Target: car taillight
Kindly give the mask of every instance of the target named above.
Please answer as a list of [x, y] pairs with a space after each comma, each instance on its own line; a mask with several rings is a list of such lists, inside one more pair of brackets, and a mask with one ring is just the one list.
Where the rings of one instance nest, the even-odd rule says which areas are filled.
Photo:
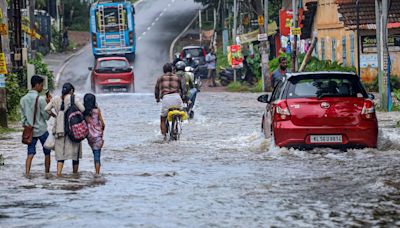
[[206, 57], [207, 53], [206, 53], [205, 49], [202, 49], [204, 57]]
[[290, 120], [291, 116], [291, 114], [288, 108], [286, 101], [281, 101], [277, 103], [275, 107], [275, 120], [278, 121], [285, 121]]
[[133, 33], [131, 30], [129, 33], [129, 39], [130, 45], [133, 45], [134, 41], [133, 37]]
[[183, 60], [184, 58], [184, 52], [183, 50], [180, 54], [180, 59]]
[[92, 38], [93, 46], [96, 47], [97, 47], [97, 37], [95, 33], [92, 33]]
[[366, 99], [364, 102], [363, 107], [361, 113], [362, 118], [369, 120], [374, 119], [375, 117], [375, 111], [374, 104], [372, 100]]

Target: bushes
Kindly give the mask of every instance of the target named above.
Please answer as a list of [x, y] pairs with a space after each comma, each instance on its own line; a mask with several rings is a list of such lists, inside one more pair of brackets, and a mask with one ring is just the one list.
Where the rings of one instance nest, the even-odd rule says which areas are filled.
[[[19, 106], [20, 100], [27, 92], [27, 82], [26, 80], [27, 76], [26, 69], [17, 73], [11, 73], [7, 74], [6, 79], [7, 103], [8, 116], [11, 121], [15, 121], [19, 120]], [[43, 57], [41, 54], [37, 54], [36, 58], [32, 60], [29, 60], [29, 63], [34, 65], [35, 67], [36, 74], [46, 76], [48, 77], [48, 82], [49, 90], [54, 90], [54, 77], [52, 73], [48, 70], [48, 66], [43, 62]]]
[[40, 54], [37, 54], [35, 58], [31, 60], [29, 60], [29, 63], [34, 65], [35, 67], [36, 74], [40, 75], [47, 76], [48, 80], [48, 88], [49, 90], [53, 90], [54, 88], [54, 77], [52, 73], [53, 72], [50, 72], [46, 63], [44, 63], [43, 58], [44, 57]]
[[[366, 89], [370, 92], [378, 92], [379, 90], [379, 84], [378, 77], [375, 77], [372, 83], [366, 84], [365, 85]], [[394, 91], [400, 89], [400, 80], [398, 76], [394, 75], [393, 74], [390, 78], [391, 91], [393, 92]]]
[[7, 101], [7, 105], [8, 115], [10, 120], [15, 121], [19, 120], [19, 106], [21, 97], [25, 95], [27, 91], [26, 87], [22, 86], [20, 86], [20, 82], [18, 74], [14, 73], [8, 73], [6, 77], [6, 83]]

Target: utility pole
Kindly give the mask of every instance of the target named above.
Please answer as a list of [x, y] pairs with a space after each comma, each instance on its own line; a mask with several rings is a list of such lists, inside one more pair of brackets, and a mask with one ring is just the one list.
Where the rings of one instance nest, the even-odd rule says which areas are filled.
[[388, 87], [389, 82], [388, 67], [388, 58], [389, 54], [387, 42], [388, 40], [388, 31], [387, 27], [388, 11], [388, 0], [375, 0], [376, 23], [377, 27], [376, 31], [377, 43], [378, 68], [379, 91], [381, 98], [381, 103], [380, 105], [383, 110], [388, 111], [388, 102], [390, 94]]
[[[35, 23], [35, 14], [34, 16], [35, 8], [35, 0], [29, 0], [28, 11], [29, 18], [30, 22], [30, 29], [32, 33], [34, 31]], [[33, 36], [32, 35], [28, 35], [29, 39], [28, 37], [29, 42], [28, 47], [29, 49], [31, 54], [33, 54], [34, 46]]]
[[21, 18], [21, 8], [22, 4], [21, 0], [11, 0], [12, 4], [11, 5], [13, 16], [13, 50], [12, 48], [13, 54], [14, 68], [19, 69], [22, 67], [22, 52], [21, 54], [22, 48], [22, 39]]
[[201, 9], [198, 11], [199, 15], [199, 35], [200, 45], [202, 45], [202, 11]]
[[[269, 72], [269, 42], [267, 38], [266, 40], [262, 42], [262, 46], [263, 46], [261, 55], [262, 59], [262, 74], [263, 88], [263, 92], [267, 92], [268, 91], [270, 87]], [[268, 11], [269, 9], [268, 0], [264, 0], [264, 32], [268, 38], [268, 24], [269, 18]]]
[[357, 35], [356, 33], [357, 41], [357, 63], [358, 75], [361, 79], [361, 72], [360, 55], [360, 36], [359, 19], [359, 10], [360, 12], [359, 5], [359, 0], [357, 0], [356, 3], [356, 12], [357, 20], [356, 18], [357, 24]]
[[[8, 127], [7, 118], [7, 103], [6, 96], [5, 79], [5, 75], [3, 74], [1, 75], [0, 76], [0, 127], [6, 128]], [[6, 1], [0, 1], [0, 9], [2, 13], [0, 20], [1, 24], [4, 24], [8, 26], [7, 13], [7, 8], [5, 2]], [[0, 52], [3, 53], [3, 35], [1, 35], [0, 38]]]
[[[233, 44], [237, 44], [236, 39], [237, 33], [236, 35], [237, 31], [237, 19], [238, 15], [237, 0], [234, 0], [234, 20], [233, 37]], [[236, 82], [237, 78], [237, 73], [235, 67], [234, 69], [234, 82]]]
[[[297, 66], [297, 35], [293, 35], [294, 39], [292, 53], [292, 72], [296, 72]], [[292, 4], [293, 22], [293, 28], [297, 28], [297, 9], [296, 0], [292, 0]]]

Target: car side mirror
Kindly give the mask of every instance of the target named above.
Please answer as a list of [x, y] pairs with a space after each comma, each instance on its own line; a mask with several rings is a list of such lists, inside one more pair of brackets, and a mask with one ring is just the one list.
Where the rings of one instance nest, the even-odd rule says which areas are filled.
[[376, 99], [374, 98], [376, 97], [372, 94], [368, 94], [368, 98], [372, 100]]
[[257, 98], [257, 102], [258, 101], [262, 103], [269, 103], [269, 95], [267, 94], [265, 94], [260, 96]]
[[88, 67], [89, 72], [90, 71], [93, 71], [93, 67]]

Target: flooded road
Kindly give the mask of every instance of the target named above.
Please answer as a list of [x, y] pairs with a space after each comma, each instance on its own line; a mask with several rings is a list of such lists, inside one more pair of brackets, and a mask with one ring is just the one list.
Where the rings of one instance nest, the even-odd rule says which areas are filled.
[[[102, 151], [102, 176], [94, 177], [93, 154], [85, 141], [79, 175], [72, 175], [72, 162], [65, 162], [64, 177], [56, 178], [56, 167], [53, 151], [50, 176], [44, 176], [43, 155], [39, 149], [33, 161], [30, 180], [24, 177], [26, 149], [20, 142], [20, 132], [0, 136], [0, 152], [4, 157], [6, 166], [0, 166], [0, 227], [95, 227], [285, 227], [400, 226], [400, 130], [395, 128], [399, 113], [379, 114], [380, 136], [379, 149], [350, 150], [346, 152], [330, 149], [319, 149], [304, 151], [273, 147], [268, 140], [264, 140], [260, 130], [261, 116], [265, 106], [255, 100], [259, 94], [227, 93], [200, 93], [196, 103], [194, 120], [184, 124], [180, 141], [163, 144], [159, 129], [159, 107], [151, 92], [162, 65], [168, 58], [169, 45], [197, 12], [199, 5], [187, 0], [146, 0], [137, 6], [137, 17], [146, 19], [137, 21], [138, 45], [138, 54], [135, 66], [137, 94], [100, 94], [97, 99], [106, 120], [105, 145]], [[71, 82], [75, 85], [80, 97], [91, 89], [87, 67], [92, 66], [94, 60], [89, 47], [85, 51], [71, 61], [60, 78], [60, 83]]]
[[24, 169], [25, 149], [19, 142], [20, 133], [11, 134], [9, 139], [0, 141], [0, 153], [4, 154], [6, 165], [0, 168], [0, 227], [65, 227], [73, 224], [77, 227], [134, 227], [138, 226], [153, 227], [217, 227], [314, 226], [400, 226], [400, 172], [399, 131], [393, 128], [395, 114], [381, 115], [381, 151], [369, 149], [342, 152], [330, 149], [316, 149], [308, 152], [282, 148], [274, 148], [259, 132], [259, 123], [264, 104], [257, 103], [255, 94], [200, 93], [194, 121], [184, 124], [181, 141], [163, 144], [158, 129], [159, 106], [155, 102], [152, 94], [119, 94], [99, 95], [98, 102], [104, 113], [107, 125], [104, 149], [102, 153], [102, 177], [94, 177], [93, 157], [85, 142], [79, 176], [72, 176], [72, 164], [66, 163], [64, 178], [55, 178], [55, 164], [53, 160], [50, 177], [43, 174], [43, 154], [39, 151], [34, 160], [31, 180], [23, 176]]

